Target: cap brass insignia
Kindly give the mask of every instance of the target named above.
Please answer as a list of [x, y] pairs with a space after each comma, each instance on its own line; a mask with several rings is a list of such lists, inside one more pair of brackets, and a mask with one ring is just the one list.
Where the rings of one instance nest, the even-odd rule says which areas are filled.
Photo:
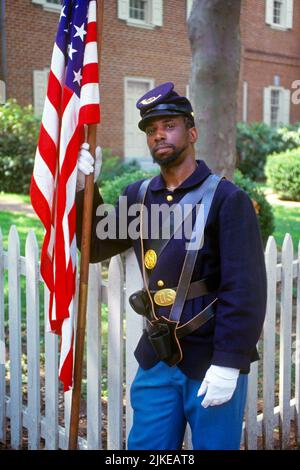
[[151, 103], [155, 101], [162, 96], [160, 93], [159, 95], [155, 97], [156, 96], [151, 97], [147, 99], [142, 100], [140, 103], [141, 104], [146, 105]]
[[149, 270], [154, 268], [157, 262], [157, 256], [156, 252], [152, 249], [146, 250], [144, 262], [146, 268], [149, 269]]

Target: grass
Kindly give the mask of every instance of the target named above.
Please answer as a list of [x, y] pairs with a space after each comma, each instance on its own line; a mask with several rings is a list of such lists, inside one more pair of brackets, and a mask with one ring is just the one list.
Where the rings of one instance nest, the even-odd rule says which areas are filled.
[[[274, 236], [276, 243], [278, 248], [281, 249], [284, 239], [286, 233], [290, 234], [293, 240], [294, 250], [296, 254], [298, 251], [298, 245], [300, 237], [300, 205], [294, 206], [278, 204], [275, 200], [272, 203], [272, 208], [274, 213], [275, 223], [275, 229], [272, 235]], [[255, 185], [267, 195], [273, 193], [272, 189], [268, 186], [266, 182], [257, 182]]]
[[274, 214], [275, 218], [275, 230], [273, 234], [277, 245], [282, 246], [283, 241], [286, 233], [289, 233], [292, 237], [294, 246], [295, 254], [298, 252], [298, 245], [300, 237], [300, 207], [290, 207], [278, 205], [273, 205]]
[[7, 250], [8, 244], [8, 239], [10, 227], [13, 225], [16, 225], [19, 234], [20, 240], [20, 247], [21, 255], [25, 255], [25, 244], [27, 236], [30, 230], [33, 229], [37, 238], [38, 244], [41, 249], [44, 231], [42, 224], [36, 216], [29, 216], [25, 213], [17, 212], [4, 212], [0, 211], [0, 228], [2, 232], [4, 249]]

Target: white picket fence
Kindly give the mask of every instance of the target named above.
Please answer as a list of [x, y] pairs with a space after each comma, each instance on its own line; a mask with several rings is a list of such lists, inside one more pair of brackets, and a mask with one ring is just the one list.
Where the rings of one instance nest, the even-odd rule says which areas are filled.
[[[49, 333], [41, 334], [40, 321], [40, 297], [39, 292], [42, 281], [39, 272], [39, 259], [37, 242], [33, 230], [27, 236], [25, 257], [20, 255], [18, 232], [13, 225], [10, 230], [7, 253], [3, 250], [1, 232], [0, 237], [0, 441], [6, 442], [7, 436], [13, 449], [21, 448], [24, 442], [24, 429], [27, 434], [29, 449], [66, 449], [68, 441], [68, 428], [70, 412], [70, 391], [63, 396], [58, 381], [58, 337]], [[87, 321], [86, 376], [86, 417], [87, 423], [85, 436], [79, 438], [79, 448], [84, 449], [102, 449], [102, 432], [107, 432], [106, 449], [122, 449], [132, 421], [129, 392], [137, 367], [133, 352], [143, 327], [142, 318], [133, 312], [127, 301], [128, 296], [142, 285], [140, 274], [134, 254], [130, 251], [126, 254], [125, 269], [119, 256], [112, 258], [109, 265], [108, 283], [101, 280], [101, 265], [90, 265], [90, 274]], [[298, 256], [294, 259], [292, 238], [287, 233], [283, 245], [279, 264], [274, 237], [269, 238], [265, 253], [268, 277], [268, 296], [267, 311], [263, 334], [259, 345], [262, 352], [262, 360], [252, 364], [249, 380], [248, 396], [243, 436], [243, 447], [247, 449], [261, 448], [272, 449], [280, 443], [281, 448], [286, 449], [290, 445], [291, 425], [293, 420], [293, 433], [300, 448], [300, 416], [299, 411], [300, 379], [300, 242]], [[102, 355], [101, 349], [107, 346], [107, 409], [101, 397]], [[21, 333], [21, 299], [26, 302], [26, 331]], [[108, 325], [100, 320], [101, 303], [108, 304]], [[108, 327], [108, 344], [103, 346], [101, 330]], [[27, 371], [22, 370], [22, 351], [27, 357]], [[48, 292], [44, 286], [44, 312], [47, 312]], [[8, 309], [4, 306], [5, 288], [8, 293]], [[44, 367], [40, 367], [41, 352], [44, 353]], [[26, 401], [23, 387], [27, 381]], [[21, 298], [22, 285], [24, 292]]]

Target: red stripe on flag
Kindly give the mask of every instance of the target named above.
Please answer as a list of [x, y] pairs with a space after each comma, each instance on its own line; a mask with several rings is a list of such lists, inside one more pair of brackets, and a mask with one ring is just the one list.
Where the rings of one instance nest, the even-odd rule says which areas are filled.
[[100, 121], [100, 108], [99, 104], [90, 104], [82, 107], [81, 108], [79, 114], [79, 125], [88, 124], [99, 123]]
[[62, 104], [62, 114], [64, 113], [67, 106], [69, 102], [73, 95], [73, 91], [69, 89], [69, 88], [65, 86], [63, 91]]
[[56, 110], [59, 116], [61, 115], [61, 98], [62, 88], [60, 83], [52, 71], [50, 71], [47, 92], [47, 96], [49, 100], [52, 104]]
[[98, 64], [96, 63], [92, 63], [85, 65], [83, 69], [81, 85], [84, 86], [85, 84], [92, 83], [98, 83], [99, 81], [99, 77]]
[[63, 382], [64, 386], [64, 390], [65, 392], [69, 390], [72, 386], [72, 382], [73, 362], [73, 339], [75, 338], [72, 338], [72, 346], [69, 351], [62, 367], [60, 373], [59, 377], [62, 382]]
[[38, 146], [40, 154], [46, 164], [54, 177], [55, 175], [57, 163], [57, 150], [56, 146], [54, 142], [42, 124], [40, 130], [40, 134]]
[[51, 222], [51, 214], [48, 202], [41, 191], [40, 190], [35, 181], [34, 177], [33, 175], [31, 179], [30, 194], [31, 200], [35, 201], [34, 202], [34, 207], [35, 211], [45, 227], [46, 227], [50, 226]]
[[96, 22], [89, 22], [87, 25], [87, 32], [86, 39], [86, 43], [93, 42], [97, 42], [97, 26]]

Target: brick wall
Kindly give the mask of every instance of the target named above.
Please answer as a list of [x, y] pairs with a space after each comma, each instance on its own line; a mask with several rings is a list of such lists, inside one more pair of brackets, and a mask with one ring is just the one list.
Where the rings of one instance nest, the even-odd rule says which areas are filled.
[[59, 17], [59, 13], [48, 12], [44, 11], [40, 5], [34, 4], [29, 0], [6, 0], [6, 24], [7, 46], [7, 97], [16, 97], [20, 104], [25, 105], [33, 102], [33, 70], [37, 69], [41, 70], [46, 67], [49, 67], [50, 63], [55, 34]]
[[[273, 29], [265, 23], [265, 0], [243, 0], [243, 4], [241, 19], [242, 57], [239, 92], [238, 107], [238, 119], [242, 120], [242, 81], [248, 81], [248, 118], [249, 122], [262, 120], [263, 110], [263, 88], [269, 86], [273, 85], [274, 75], [280, 76], [280, 86], [291, 90], [291, 85], [294, 80], [300, 79], [300, 2], [296, 0], [294, 2], [293, 29], [285, 31]], [[300, 106], [291, 104], [290, 122], [300, 121]]]

